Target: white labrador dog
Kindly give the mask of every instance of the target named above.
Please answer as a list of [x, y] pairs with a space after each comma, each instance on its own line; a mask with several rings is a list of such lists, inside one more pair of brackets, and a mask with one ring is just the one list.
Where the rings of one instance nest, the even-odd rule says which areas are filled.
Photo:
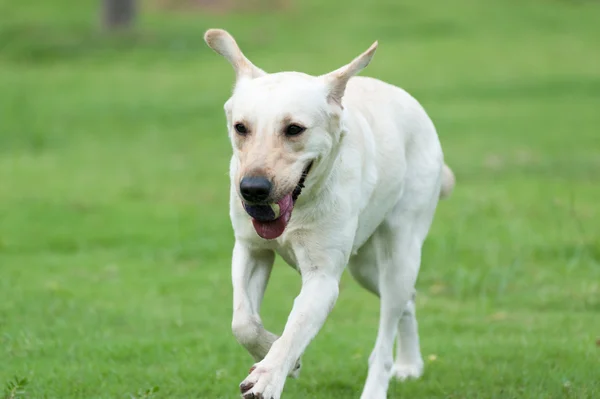
[[[287, 376], [298, 376], [302, 354], [323, 325], [338, 296], [340, 278], [346, 266], [359, 284], [380, 297], [380, 324], [374, 348], [370, 356], [368, 373], [362, 399], [385, 399], [391, 376], [402, 379], [419, 377], [423, 371], [415, 313], [414, 289], [420, 264], [422, 246], [430, 227], [439, 198], [449, 195], [454, 185], [454, 175], [444, 163], [442, 150], [434, 125], [420, 104], [402, 89], [372, 78], [354, 76], [369, 64], [376, 50], [377, 42], [347, 65], [327, 74], [317, 77], [297, 72], [267, 73], [253, 65], [244, 55], [230, 34], [220, 29], [209, 29], [204, 36], [207, 45], [231, 62], [236, 76], [233, 94], [224, 106], [233, 152], [230, 167], [230, 215], [235, 234], [232, 264], [233, 303], [232, 333], [257, 361], [240, 387], [243, 398], [279, 399]], [[280, 337], [266, 330], [262, 324], [259, 310], [276, 253], [300, 272], [302, 287]], [[399, 339], [395, 361], [393, 350], [396, 335]]]

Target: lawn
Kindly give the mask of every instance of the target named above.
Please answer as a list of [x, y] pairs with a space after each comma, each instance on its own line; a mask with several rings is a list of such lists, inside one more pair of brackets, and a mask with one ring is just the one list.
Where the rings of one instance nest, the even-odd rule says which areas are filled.
[[[228, 64], [204, 45], [202, 35], [209, 26], [230, 29], [253, 62], [269, 71], [296, 69], [317, 75], [338, 68], [378, 39], [381, 47], [365, 73], [404, 87], [422, 102], [437, 126], [447, 159], [458, 179], [454, 196], [440, 204], [424, 253], [417, 298], [425, 374], [422, 380], [391, 384], [389, 398], [600, 398], [600, 2], [571, 0], [343, 1], [295, 1], [289, 9], [221, 14], [161, 10], [147, 0], [134, 33], [110, 37], [98, 31], [96, 2], [57, 1], [0, 1], [0, 289], [0, 398], [233, 398], [253, 361], [231, 334], [230, 258], [233, 240], [228, 215], [228, 164], [230, 153], [222, 107], [232, 87], [233, 74]], [[283, 398], [358, 398], [366, 375], [367, 360], [376, 336], [379, 303], [345, 274], [339, 300], [325, 326], [306, 352], [301, 379], [288, 381]], [[301, 282], [295, 272], [278, 260], [261, 313], [268, 329], [281, 331]], [[8, 384], [26, 377], [23, 389], [11, 395]]]

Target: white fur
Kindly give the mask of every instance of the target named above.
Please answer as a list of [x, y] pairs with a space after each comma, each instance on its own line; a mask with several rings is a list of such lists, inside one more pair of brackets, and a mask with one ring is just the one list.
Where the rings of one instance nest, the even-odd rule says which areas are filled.
[[[449, 194], [454, 184], [452, 172], [444, 164], [442, 151], [434, 125], [418, 102], [402, 89], [372, 78], [353, 77], [369, 63], [375, 51], [376, 44], [349, 64], [331, 73], [316, 77], [294, 72], [267, 74], [252, 65], [243, 55], [229, 34], [221, 30], [209, 30], [205, 36], [207, 43], [231, 62], [236, 72], [236, 86], [225, 106], [228, 127], [234, 151], [231, 161], [231, 200], [230, 215], [236, 239], [232, 257], [233, 313], [232, 329], [235, 336], [257, 362], [241, 386], [244, 398], [280, 399], [287, 375], [298, 376], [302, 353], [322, 326], [337, 299], [339, 279], [347, 266], [358, 283], [381, 298], [379, 331], [369, 362], [369, 370], [362, 399], [384, 399], [392, 375], [402, 379], [419, 377], [423, 370], [414, 305], [415, 285], [420, 265], [421, 249], [430, 227], [439, 198]], [[239, 118], [253, 123], [255, 143], [249, 162], [258, 165], [282, 151], [293, 152], [298, 157], [282, 177], [297, 180], [308, 160], [316, 160], [285, 232], [276, 240], [264, 240], [257, 235], [241, 204], [238, 192], [242, 147], [232, 127]], [[276, 252], [302, 275], [302, 287], [280, 338], [264, 329], [258, 313]], [[300, 143], [285, 141], [276, 148], [267, 145], [277, 132], [280, 119], [289, 114], [307, 126]], [[394, 340], [398, 338], [397, 356], [393, 357]]]

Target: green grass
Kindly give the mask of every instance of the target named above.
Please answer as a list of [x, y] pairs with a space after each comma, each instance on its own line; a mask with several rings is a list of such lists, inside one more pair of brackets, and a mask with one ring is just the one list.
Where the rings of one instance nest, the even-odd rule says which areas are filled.
[[[0, 390], [8, 398], [232, 398], [253, 361], [230, 333], [231, 297], [229, 267], [233, 236], [228, 217], [228, 163], [230, 152], [222, 108], [234, 78], [228, 64], [203, 45], [202, 34], [207, 27], [231, 29], [250, 59], [268, 71], [295, 69], [317, 74], [339, 67], [378, 39], [381, 47], [365, 73], [405, 87], [424, 104], [438, 128], [448, 161], [459, 179], [454, 195], [441, 203], [425, 249], [419, 283], [418, 310], [426, 373], [421, 381], [391, 384], [389, 398], [600, 398], [600, 213], [600, 3], [589, 1], [530, 0], [482, 1], [299, 1], [290, 11], [246, 14], [161, 13], [148, 2], [134, 34], [106, 38], [96, 27], [96, 5], [66, 0], [19, 2], [1, 0], [0, 32]], [[379, 303], [345, 274], [339, 301], [325, 326], [306, 352], [301, 379], [287, 381], [284, 398], [358, 398], [366, 375], [367, 360], [375, 339]], [[295, 273], [278, 261], [261, 311], [267, 328], [281, 331], [301, 281]]]

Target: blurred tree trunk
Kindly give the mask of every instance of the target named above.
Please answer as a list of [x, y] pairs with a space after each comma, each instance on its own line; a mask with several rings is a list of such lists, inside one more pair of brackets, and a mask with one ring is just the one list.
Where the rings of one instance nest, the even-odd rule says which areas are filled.
[[107, 30], [124, 29], [130, 28], [132, 26], [135, 19], [137, 8], [136, 0], [102, 0], [102, 19], [103, 25]]

